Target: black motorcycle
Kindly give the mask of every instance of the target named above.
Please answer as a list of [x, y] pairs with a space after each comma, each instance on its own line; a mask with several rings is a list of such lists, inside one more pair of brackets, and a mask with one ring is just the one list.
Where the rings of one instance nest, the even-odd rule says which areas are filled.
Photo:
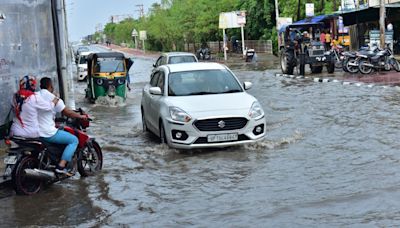
[[[27, 195], [31, 195], [39, 192], [43, 186], [68, 178], [69, 176], [65, 174], [59, 174], [55, 172], [56, 166], [59, 162], [66, 145], [52, 144], [44, 142], [37, 138], [25, 138], [16, 136], [6, 140], [6, 143], [10, 146], [7, 157], [5, 157], [4, 162], [6, 166], [5, 172], [3, 176], [4, 180], [11, 180], [13, 187], [17, 194]], [[84, 131], [89, 125], [89, 120], [67, 119], [58, 119], [60, 127], [78, 137], [79, 143], [77, 149], [74, 154], [72, 161], [69, 165], [72, 169], [73, 174], [77, 170], [81, 176], [85, 177], [94, 174], [102, 169], [103, 157], [101, 149], [98, 143], [94, 139], [89, 137]], [[83, 114], [83, 112], [80, 108], [78, 111]], [[61, 126], [63, 123], [66, 126]]]
[[359, 65], [360, 61], [362, 58], [375, 55], [379, 50], [376, 46], [370, 49], [369, 47], [361, 47], [359, 51], [355, 52], [351, 52], [347, 51], [342, 53], [343, 59], [343, 64], [342, 62], [343, 70], [346, 72], [352, 73], [353, 74], [358, 73], [359, 69]]
[[372, 55], [362, 55], [359, 64], [359, 69], [362, 74], [370, 74], [374, 69], [377, 70], [384, 70], [388, 71], [392, 69], [397, 70], [395, 71], [400, 72], [400, 66], [399, 62], [395, 59], [391, 50], [389, 47], [384, 48], [386, 49], [380, 50]]

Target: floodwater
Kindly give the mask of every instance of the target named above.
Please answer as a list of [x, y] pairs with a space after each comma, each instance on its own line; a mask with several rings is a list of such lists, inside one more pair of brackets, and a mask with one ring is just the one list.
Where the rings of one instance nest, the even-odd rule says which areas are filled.
[[181, 227], [193, 226], [198, 227], [400, 227], [400, 174], [396, 174], [400, 167], [400, 140], [400, 91], [395, 88], [345, 86], [338, 83], [317, 83], [310, 81], [274, 77], [275, 70], [253, 71], [247, 68], [234, 67], [234, 71], [241, 81], [252, 81], [254, 86], [249, 92], [256, 96], [265, 109], [268, 135], [264, 140], [257, 144], [221, 149], [180, 152], [159, 144], [156, 137], [142, 133], [140, 110], [141, 89], [148, 78], [154, 60], [135, 58], [133, 73], [133, 87], [125, 106], [110, 107], [101, 105], [90, 105], [84, 101], [85, 83], [79, 83], [75, 89], [77, 105], [88, 111], [95, 118], [89, 133], [98, 140], [103, 149], [104, 157], [104, 170], [95, 177], [85, 178], [76, 177], [51, 186], [32, 197], [16, 196], [9, 187], [3, 187], [0, 202], [0, 215], [1, 225], [6, 227], [35, 225], [44, 226], [92, 226]]

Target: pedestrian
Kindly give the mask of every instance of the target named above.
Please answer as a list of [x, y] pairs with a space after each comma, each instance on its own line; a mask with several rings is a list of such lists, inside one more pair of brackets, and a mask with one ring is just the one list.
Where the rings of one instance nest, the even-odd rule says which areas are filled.
[[128, 90], [131, 91], [130, 84], [131, 80], [130, 79], [130, 75], [129, 73], [130, 69], [134, 62], [131, 58], [127, 58], [126, 63], [127, 71], [126, 75], [127, 85]]
[[331, 46], [330, 47], [331, 43], [331, 36], [329, 32], [328, 31], [325, 35], [325, 47], [326, 51], [329, 51]]
[[319, 38], [322, 45], [323, 46], [325, 47], [325, 33], [323, 30], [320, 34], [320, 37]]
[[56, 167], [55, 172], [69, 176], [75, 175], [72, 172], [72, 167], [66, 168], [67, 163], [71, 164], [71, 161], [79, 142], [76, 136], [66, 131], [59, 129], [55, 127], [55, 121], [54, 121], [56, 113], [61, 113], [68, 117], [74, 118], [83, 119], [87, 120], [87, 116], [79, 114], [66, 107], [62, 99], [58, 98], [53, 94], [54, 88], [51, 79], [47, 77], [43, 77], [40, 81], [40, 87], [41, 89], [39, 93], [44, 100], [51, 101], [57, 98], [58, 102], [51, 111], [39, 111], [39, 132], [41, 139], [49, 143], [61, 144], [66, 145], [64, 150], [60, 161]]

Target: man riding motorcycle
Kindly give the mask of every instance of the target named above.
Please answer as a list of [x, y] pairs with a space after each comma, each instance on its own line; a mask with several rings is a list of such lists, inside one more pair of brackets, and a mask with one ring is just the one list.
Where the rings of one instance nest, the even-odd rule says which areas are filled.
[[39, 117], [38, 115], [39, 125], [39, 133], [41, 138], [45, 141], [50, 143], [61, 144], [67, 144], [63, 152], [62, 157], [55, 170], [58, 173], [64, 174], [68, 176], [72, 176], [73, 174], [70, 169], [66, 168], [67, 163], [70, 162], [78, 145], [78, 138], [74, 135], [70, 133], [60, 129], [56, 128], [55, 119], [56, 113], [61, 113], [68, 117], [82, 119], [87, 120], [87, 116], [79, 114], [66, 107], [64, 103], [61, 99], [56, 97], [53, 93], [54, 89], [51, 79], [47, 77], [45, 77], [40, 80], [40, 87], [41, 89], [39, 93], [44, 100], [49, 101], [56, 99], [58, 100], [54, 108], [50, 111], [39, 111]]
[[36, 85], [36, 79], [34, 76], [30, 76], [26, 75], [20, 81], [19, 85], [19, 89], [14, 95], [12, 101], [12, 107], [14, 111], [15, 115], [11, 129], [11, 135], [29, 138], [39, 138], [39, 130], [38, 113], [39, 111], [48, 112], [52, 110], [57, 102], [57, 98], [50, 101], [44, 100], [39, 94], [35, 93]]

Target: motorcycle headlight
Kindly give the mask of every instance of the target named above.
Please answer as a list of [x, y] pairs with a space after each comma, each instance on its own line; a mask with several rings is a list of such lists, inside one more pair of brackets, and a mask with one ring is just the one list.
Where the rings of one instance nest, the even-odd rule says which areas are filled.
[[264, 112], [260, 104], [257, 101], [253, 103], [250, 109], [249, 113], [249, 117], [253, 118], [254, 119], [259, 119], [263, 117], [264, 116]]
[[170, 114], [172, 119], [176, 121], [183, 122], [187, 123], [188, 122], [192, 119], [191, 116], [181, 109], [177, 107], [170, 107], [169, 110]]

